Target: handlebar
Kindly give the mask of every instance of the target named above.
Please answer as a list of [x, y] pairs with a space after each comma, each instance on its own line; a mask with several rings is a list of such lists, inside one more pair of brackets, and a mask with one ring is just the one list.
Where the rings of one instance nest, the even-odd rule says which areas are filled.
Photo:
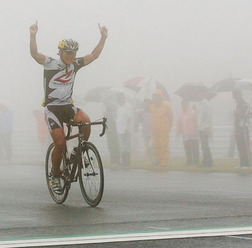
[[68, 130], [67, 138], [68, 136], [69, 138], [70, 132], [70, 127], [73, 126], [83, 127], [95, 125], [102, 125], [102, 131], [99, 136], [102, 137], [105, 133], [105, 132], [107, 125], [106, 126], [107, 118], [105, 117], [103, 117], [102, 121], [86, 122], [76, 122], [73, 120], [69, 120], [71, 121], [67, 124]]

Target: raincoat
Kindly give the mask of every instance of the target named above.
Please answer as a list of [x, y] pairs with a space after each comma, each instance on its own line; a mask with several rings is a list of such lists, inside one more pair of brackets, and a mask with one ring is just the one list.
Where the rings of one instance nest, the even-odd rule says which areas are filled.
[[161, 102], [154, 104], [151, 105], [150, 110], [151, 108], [152, 118], [153, 144], [155, 151], [157, 162], [159, 166], [166, 166], [168, 165], [169, 157], [169, 138], [173, 120], [173, 114], [171, 106], [169, 102], [167, 101], [162, 100]]

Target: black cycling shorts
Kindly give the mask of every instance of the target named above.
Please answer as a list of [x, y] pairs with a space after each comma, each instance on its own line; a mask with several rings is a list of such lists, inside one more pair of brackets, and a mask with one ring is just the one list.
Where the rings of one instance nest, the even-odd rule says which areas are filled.
[[63, 123], [67, 123], [72, 119], [73, 119], [75, 115], [80, 109], [79, 109], [72, 104], [68, 104], [70, 105], [46, 106], [45, 109], [45, 120], [47, 124], [50, 131], [59, 128], [63, 129]]

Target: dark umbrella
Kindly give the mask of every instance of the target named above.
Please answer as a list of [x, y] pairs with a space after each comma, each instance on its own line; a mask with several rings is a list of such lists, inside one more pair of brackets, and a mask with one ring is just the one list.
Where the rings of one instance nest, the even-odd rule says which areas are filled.
[[215, 94], [207, 87], [203, 84], [197, 83], [187, 83], [185, 84], [174, 93], [178, 95], [183, 99], [189, 101], [199, 101], [202, 99], [202, 95], [203, 93], [206, 94], [208, 99], [211, 99]]
[[237, 82], [239, 79], [240, 78], [235, 78], [231, 77], [229, 78], [228, 78], [221, 80], [214, 84], [211, 88], [212, 91], [216, 93], [219, 92], [223, 92], [232, 91], [236, 86]]

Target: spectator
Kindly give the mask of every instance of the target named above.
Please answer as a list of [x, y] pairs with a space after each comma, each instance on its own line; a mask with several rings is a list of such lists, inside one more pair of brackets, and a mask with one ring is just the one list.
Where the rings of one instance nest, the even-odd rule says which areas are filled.
[[5, 158], [9, 161], [11, 161], [12, 157], [12, 141], [13, 123], [13, 116], [12, 112], [6, 105], [2, 104], [0, 104], [0, 159]]
[[210, 106], [207, 97], [207, 93], [203, 91], [200, 95], [201, 100], [200, 101], [198, 107], [198, 126], [200, 139], [203, 159], [202, 157], [201, 166], [204, 167], [212, 167], [213, 163], [211, 151], [209, 145], [209, 139], [212, 133], [212, 115]]
[[125, 97], [123, 93], [119, 93], [117, 96], [117, 100], [119, 105], [117, 109], [116, 118], [116, 127], [118, 136], [120, 153], [120, 157], [121, 165], [125, 166], [129, 166], [131, 161], [131, 153], [130, 155], [131, 149], [131, 134], [133, 126], [132, 112], [133, 112], [130, 104], [126, 102], [126, 101]]
[[233, 91], [233, 96], [236, 102], [236, 107], [234, 117], [235, 135], [239, 156], [240, 164], [240, 168], [246, 168], [251, 167], [251, 152], [249, 142], [248, 118], [249, 110], [249, 106], [245, 100], [243, 98], [240, 90], [237, 89]]
[[151, 153], [152, 155], [152, 148], [151, 150], [152, 144], [152, 137], [151, 118], [151, 111], [150, 113], [151, 100], [149, 99], [144, 99], [143, 104], [143, 110], [139, 112], [139, 120], [142, 126], [142, 136], [144, 141], [146, 156], [150, 159], [152, 158]]
[[36, 120], [37, 126], [37, 137], [39, 142], [41, 146], [41, 152], [43, 155], [43, 157], [45, 153], [48, 145], [49, 145], [50, 138], [50, 134], [47, 126], [45, 121], [44, 112], [43, 110], [34, 110], [33, 113]]
[[110, 155], [110, 160], [111, 164], [116, 165], [118, 165], [120, 162], [120, 157], [118, 139], [116, 129], [116, 107], [108, 101], [105, 105], [105, 111], [104, 113], [107, 118], [107, 123], [108, 129], [106, 133], [107, 135], [107, 142]]
[[228, 150], [228, 158], [234, 158], [236, 153], [236, 140], [235, 135], [234, 118], [234, 111], [233, 111], [229, 113], [229, 118], [232, 122], [232, 125], [230, 134]]
[[186, 158], [186, 164], [189, 165], [198, 165], [199, 163], [199, 138], [197, 122], [197, 116], [194, 110], [189, 106], [189, 102], [185, 100], [184, 99], [181, 103], [182, 107], [182, 112], [177, 121], [177, 135], [181, 134], [183, 138], [184, 150], [185, 150]]
[[166, 166], [168, 165], [169, 157], [169, 138], [173, 120], [173, 114], [171, 106], [169, 102], [164, 100], [162, 95], [162, 91], [160, 89], [156, 89], [152, 96], [152, 103], [150, 109], [151, 109], [152, 119], [152, 130], [153, 144], [155, 152], [156, 162], [158, 166]]

